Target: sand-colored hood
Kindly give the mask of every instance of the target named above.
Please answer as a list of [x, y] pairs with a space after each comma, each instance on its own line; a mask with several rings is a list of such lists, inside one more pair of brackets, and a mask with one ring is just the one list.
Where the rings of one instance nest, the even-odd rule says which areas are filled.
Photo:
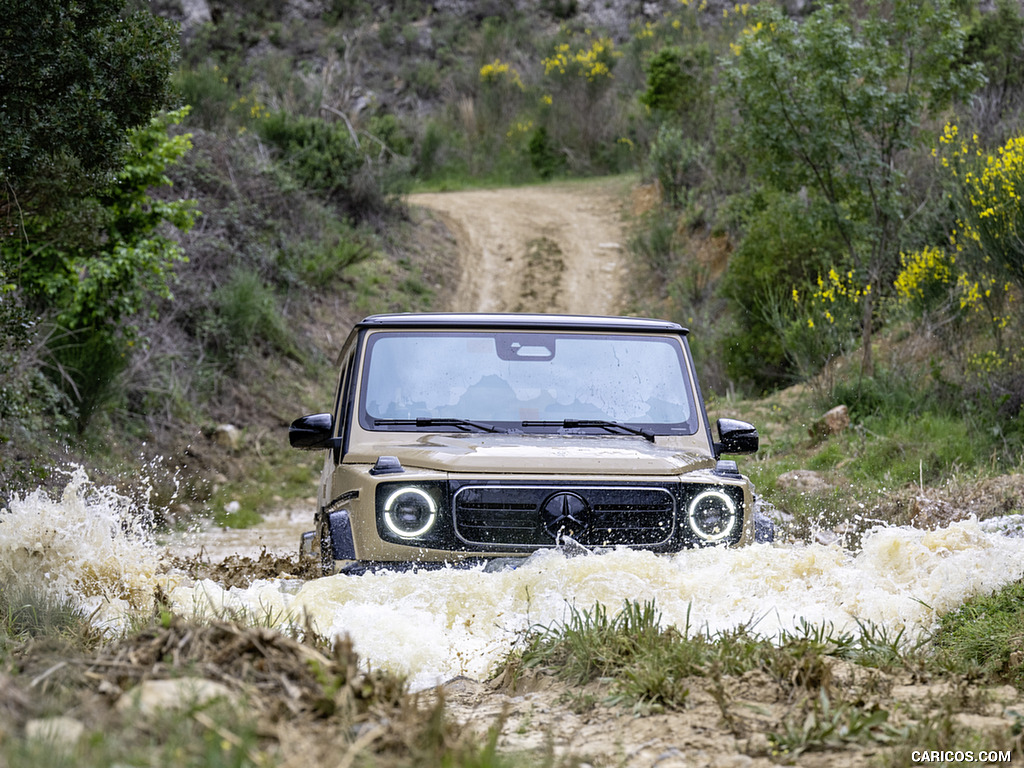
[[446, 435], [430, 434], [406, 443], [379, 445], [373, 455], [348, 454], [345, 462], [372, 463], [381, 455], [395, 455], [406, 468], [455, 472], [537, 473], [544, 474], [675, 475], [694, 470], [712, 468], [716, 463], [710, 456], [697, 451], [657, 445], [640, 437], [625, 436], [500, 435], [486, 434]]

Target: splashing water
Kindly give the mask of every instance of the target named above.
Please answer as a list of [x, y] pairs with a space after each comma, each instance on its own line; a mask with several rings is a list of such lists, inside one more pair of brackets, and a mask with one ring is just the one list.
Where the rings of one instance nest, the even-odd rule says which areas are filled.
[[1024, 541], [985, 531], [976, 521], [966, 521], [935, 532], [904, 528], [878, 528], [866, 535], [861, 552], [853, 555], [834, 545], [775, 546], [755, 545], [742, 549], [704, 549], [666, 557], [624, 549], [598, 556], [567, 558], [557, 552], [540, 552], [517, 569], [494, 573], [458, 569], [332, 577], [308, 582], [294, 595], [272, 582], [261, 582], [245, 590], [224, 590], [211, 582], [177, 590], [173, 596], [182, 605], [242, 609], [280, 616], [309, 614], [321, 632], [333, 635], [349, 633], [359, 653], [374, 665], [409, 674], [414, 688], [430, 686], [457, 674], [485, 678], [529, 627], [564, 622], [572, 608], [588, 609], [598, 602], [615, 611], [627, 600], [654, 600], [665, 624], [712, 632], [750, 622], [765, 637], [797, 628], [802, 620], [846, 630], [854, 628], [857, 619], [914, 636], [933, 627], [939, 615], [955, 608], [972, 595], [989, 592], [1024, 575]]
[[33, 587], [59, 596], [77, 599], [83, 611], [101, 626], [117, 626], [132, 612], [142, 610], [152, 599], [160, 557], [149, 533], [152, 516], [132, 500], [112, 488], [93, 485], [82, 468], [74, 468], [60, 499], [54, 499], [40, 488], [25, 496], [14, 496], [8, 509], [0, 510], [0, 584]]
[[573, 609], [589, 609], [599, 602], [614, 612], [626, 601], [654, 601], [665, 623], [711, 633], [746, 623], [765, 637], [798, 626], [803, 621], [848, 631], [858, 619], [916, 636], [933, 628], [938, 617], [974, 595], [989, 592], [1024, 576], [1024, 539], [1012, 537], [1021, 520], [1006, 518], [1008, 525], [967, 520], [933, 532], [904, 527], [879, 527], [864, 535], [860, 552], [851, 553], [835, 545], [755, 545], [742, 549], [705, 549], [664, 556], [622, 549], [602, 555], [567, 558], [555, 550], [537, 553], [516, 569], [492, 573], [456, 569], [330, 577], [303, 583], [293, 579], [262, 580], [245, 589], [226, 589], [213, 581], [187, 582], [161, 561], [162, 551], [147, 534], [137, 507], [111, 489], [95, 487], [77, 470], [59, 500], [38, 492], [14, 500], [0, 515], [0, 584], [28, 579], [80, 600], [87, 613], [97, 612], [96, 621], [110, 623], [149, 606], [155, 587], [165, 588], [178, 612], [201, 614], [236, 609], [269, 624], [300, 622], [306, 613], [323, 634], [350, 634], [360, 655], [371, 665], [408, 674], [413, 688], [429, 686], [459, 673], [484, 679], [531, 626], [562, 623]]

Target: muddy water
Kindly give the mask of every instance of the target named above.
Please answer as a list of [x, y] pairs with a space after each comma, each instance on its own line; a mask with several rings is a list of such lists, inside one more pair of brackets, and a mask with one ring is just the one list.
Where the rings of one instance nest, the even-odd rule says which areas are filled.
[[975, 522], [963, 522], [933, 533], [906, 528], [879, 529], [868, 536], [861, 551], [854, 555], [834, 546], [754, 546], [741, 550], [710, 549], [665, 557], [643, 552], [619, 551], [597, 556], [567, 558], [553, 551], [537, 556], [516, 570], [494, 573], [455, 570], [373, 574], [355, 578], [339, 576], [305, 583], [294, 595], [267, 582], [227, 593], [210, 583], [178, 590], [174, 597], [189, 606], [207, 600], [214, 604], [309, 613], [323, 632], [351, 634], [359, 652], [375, 665], [409, 672], [415, 685], [428, 685], [458, 674], [484, 678], [529, 626], [563, 621], [572, 607], [587, 609], [599, 602], [614, 611], [626, 600], [655, 600], [666, 624], [713, 632], [747, 622], [764, 635], [798, 627], [802, 620], [848, 630], [858, 618], [913, 635], [932, 627], [937, 616], [958, 606], [969, 596], [991, 590], [1024, 574], [1024, 541], [985, 531]]
[[294, 555], [298, 551], [302, 533], [313, 528], [313, 508], [316, 502], [311, 500], [307, 506], [279, 510], [266, 516], [259, 525], [247, 529], [227, 528], [208, 525], [172, 534], [161, 539], [165, 551], [173, 556], [182, 557], [198, 556], [211, 562], [219, 562], [231, 556], [255, 558], [264, 552], [280, 556]]
[[491, 574], [476, 570], [449, 570], [341, 576], [306, 582], [288, 578], [255, 582], [251, 587], [226, 589], [211, 581], [191, 582], [164, 562], [166, 550], [154, 543], [143, 527], [125, 522], [139, 519], [139, 511], [111, 490], [93, 487], [77, 474], [59, 500], [39, 494], [16, 500], [0, 518], [0, 584], [21, 580], [45, 585], [80, 600], [85, 609], [113, 627], [133, 611], [145, 610], [155, 587], [163, 587], [183, 613], [238, 608], [282, 622], [309, 614], [323, 633], [352, 635], [359, 653], [373, 666], [407, 672], [416, 688], [460, 674], [483, 679], [530, 626], [562, 622], [573, 608], [587, 609], [600, 602], [614, 612], [626, 600], [655, 600], [666, 624], [711, 632], [748, 622], [762, 635], [797, 627], [801, 620], [851, 629], [857, 619], [914, 635], [932, 628], [938, 616], [960, 605], [967, 597], [992, 590], [1024, 576], [1024, 539], [1006, 534], [1011, 526], [965, 521], [937, 531], [880, 527], [864, 537], [862, 549], [854, 554], [833, 545], [757, 545], [744, 549], [691, 551], [668, 557], [628, 551], [569, 558], [557, 552], [540, 553], [516, 569]]

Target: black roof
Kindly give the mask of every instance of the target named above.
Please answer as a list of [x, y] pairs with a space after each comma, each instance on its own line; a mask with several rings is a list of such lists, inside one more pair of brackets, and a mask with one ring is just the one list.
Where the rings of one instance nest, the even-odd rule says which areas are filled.
[[394, 328], [472, 328], [532, 330], [549, 330], [640, 331], [685, 334], [689, 331], [677, 323], [649, 318], [548, 314], [502, 313], [397, 313], [374, 315], [364, 318], [355, 328], [385, 327]]

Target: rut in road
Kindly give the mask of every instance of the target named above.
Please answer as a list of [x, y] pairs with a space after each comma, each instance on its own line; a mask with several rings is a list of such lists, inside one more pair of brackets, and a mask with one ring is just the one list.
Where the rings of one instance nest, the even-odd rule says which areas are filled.
[[626, 271], [622, 201], [627, 191], [627, 182], [618, 180], [503, 189], [416, 194], [407, 198], [410, 204], [430, 209], [446, 226], [456, 239], [461, 269], [459, 286], [448, 310], [466, 312], [526, 312], [613, 315], [623, 313]]

